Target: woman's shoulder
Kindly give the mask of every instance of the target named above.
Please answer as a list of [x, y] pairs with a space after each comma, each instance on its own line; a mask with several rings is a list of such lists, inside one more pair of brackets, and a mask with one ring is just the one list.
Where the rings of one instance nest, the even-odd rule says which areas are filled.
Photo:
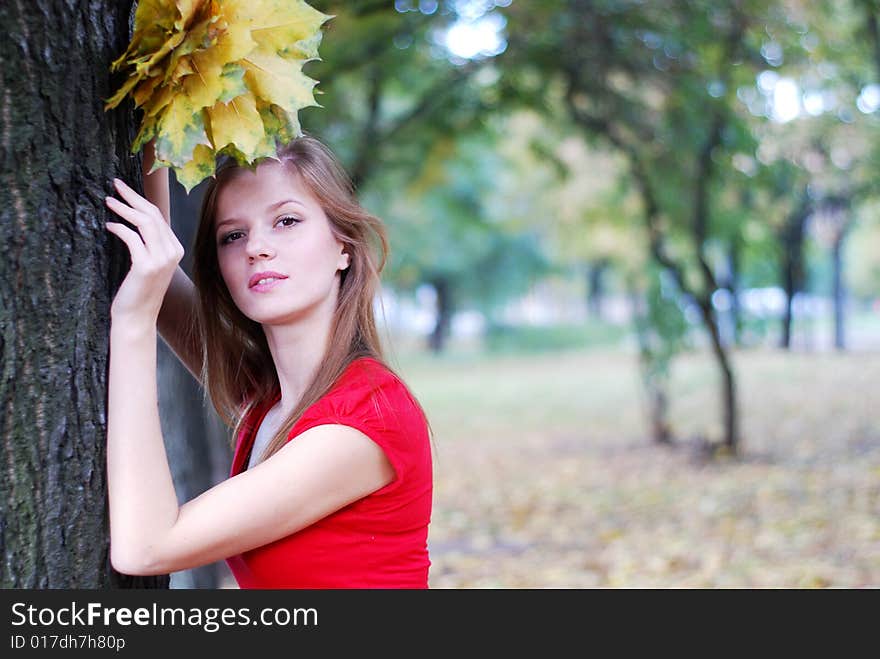
[[373, 357], [360, 357], [353, 360], [346, 368], [328, 394], [332, 396], [366, 395], [371, 396], [381, 392], [385, 394], [400, 393], [408, 389], [402, 379], [389, 367], [382, 361]]
[[385, 411], [392, 411], [396, 416], [402, 414], [405, 418], [411, 414], [422, 416], [422, 409], [404, 381], [393, 370], [380, 360], [372, 357], [361, 357], [352, 361], [334, 386], [325, 398], [327, 403], [336, 409], [385, 418]]

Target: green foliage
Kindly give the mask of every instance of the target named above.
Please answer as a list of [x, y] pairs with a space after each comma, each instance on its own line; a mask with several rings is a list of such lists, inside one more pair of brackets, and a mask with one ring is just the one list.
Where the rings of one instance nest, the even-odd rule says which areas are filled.
[[493, 323], [489, 326], [484, 338], [484, 344], [488, 351], [494, 353], [508, 353], [512, 354], [550, 352], [579, 349], [619, 346], [630, 333], [629, 328], [618, 324], [594, 321], [574, 325], [532, 326], [512, 325]]
[[382, 179], [390, 187], [380, 196], [374, 192], [368, 198], [373, 206], [380, 208], [390, 227], [394, 252], [389, 266], [388, 279], [400, 288], [411, 289], [424, 282], [442, 279], [452, 286], [458, 306], [474, 306], [489, 312], [513, 295], [525, 292], [540, 274], [547, 272], [549, 267], [542, 245], [541, 228], [528, 217], [508, 213], [509, 208], [493, 204], [491, 192], [497, 174], [505, 167], [493, 146], [494, 135], [489, 133], [473, 138], [439, 142], [424, 161], [420, 177], [407, 183], [399, 177]]
[[687, 344], [689, 326], [684, 315], [680, 295], [668, 278], [668, 274], [654, 268], [648, 270], [647, 287], [644, 296], [646, 307], [643, 313], [637, 313], [635, 319], [646, 377], [651, 381], [668, 379], [670, 372], [670, 365], [673, 359]]

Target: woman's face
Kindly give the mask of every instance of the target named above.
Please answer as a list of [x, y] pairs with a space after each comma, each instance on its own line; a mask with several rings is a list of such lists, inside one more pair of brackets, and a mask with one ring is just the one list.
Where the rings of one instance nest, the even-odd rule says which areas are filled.
[[258, 166], [255, 172], [243, 171], [221, 189], [217, 199], [214, 232], [221, 275], [236, 305], [248, 318], [265, 325], [282, 325], [298, 321], [316, 312], [332, 314], [336, 306], [340, 272], [349, 266], [349, 256], [343, 250], [343, 244], [334, 236], [324, 211], [298, 176], [277, 162], [268, 162]]

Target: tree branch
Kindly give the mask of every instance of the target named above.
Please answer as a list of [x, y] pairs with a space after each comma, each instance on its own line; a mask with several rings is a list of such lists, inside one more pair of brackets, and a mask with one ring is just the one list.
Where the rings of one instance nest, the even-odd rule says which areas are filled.
[[647, 169], [635, 146], [631, 144], [619, 134], [615, 124], [607, 118], [589, 114], [578, 107], [573, 98], [574, 92], [570, 84], [566, 94], [566, 103], [573, 119], [588, 131], [603, 137], [624, 154], [637, 187], [643, 204], [643, 217], [648, 234], [650, 250], [653, 257], [673, 278], [682, 293], [691, 297], [696, 297], [687, 282], [684, 270], [667, 252], [660, 225], [661, 212], [659, 203], [652, 187]]

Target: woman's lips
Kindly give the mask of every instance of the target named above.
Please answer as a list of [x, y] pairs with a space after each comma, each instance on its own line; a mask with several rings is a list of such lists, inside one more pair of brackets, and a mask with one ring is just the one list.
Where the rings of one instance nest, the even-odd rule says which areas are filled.
[[284, 279], [270, 279], [264, 283], [259, 283], [251, 287], [250, 290], [254, 292], [260, 293], [269, 291], [284, 281]]
[[251, 277], [249, 284], [249, 290], [260, 293], [270, 291], [288, 277], [279, 273], [269, 272], [263, 273], [258, 273]]

